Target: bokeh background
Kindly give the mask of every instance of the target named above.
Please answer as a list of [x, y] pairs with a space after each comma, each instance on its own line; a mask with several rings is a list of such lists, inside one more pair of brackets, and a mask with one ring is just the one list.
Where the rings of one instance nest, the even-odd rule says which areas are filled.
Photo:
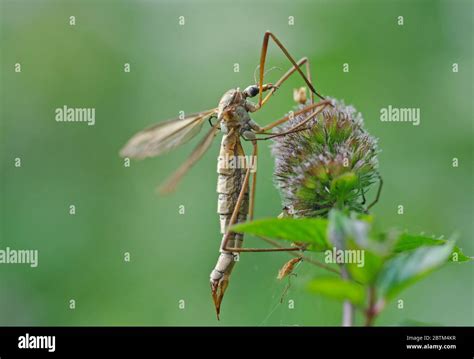
[[[305, 292], [304, 283], [312, 277], [327, 274], [307, 264], [300, 266], [283, 305], [278, 304], [286, 283], [276, 281], [277, 270], [288, 258], [287, 254], [245, 254], [235, 269], [223, 306], [222, 321], [216, 321], [207, 278], [216, 260], [220, 238], [216, 208], [216, 161], [219, 139], [180, 185], [177, 193], [163, 198], [154, 192], [157, 185], [185, 159], [197, 140], [163, 157], [133, 163], [127, 169], [117, 152], [133, 133], [153, 123], [177, 116], [179, 111], [192, 112], [215, 107], [226, 89], [252, 84], [264, 30], [271, 29], [296, 57], [309, 56], [317, 88], [321, 93], [346, 100], [364, 114], [367, 129], [381, 140], [380, 169], [385, 181], [381, 202], [373, 210], [381, 229], [396, 228], [445, 236], [458, 235], [458, 244], [468, 254], [473, 255], [473, 2], [469, 1], [45, 1], [1, 0], [1, 82], [1, 215], [0, 248], [39, 249], [39, 267], [0, 264], [0, 325], [340, 325], [341, 304]], [[377, 325], [395, 325], [413, 320], [440, 325], [473, 325], [474, 274], [473, 265], [450, 264], [399, 295], [406, 305], [402, 311], [392, 302], [378, 320]], [[279, 196], [272, 183], [273, 162], [267, 143], [260, 151], [256, 217], [276, 216], [281, 208]], [[296, 77], [283, 86], [264, 109], [252, 117], [262, 125], [280, 117], [293, 106], [292, 89], [303, 83]], [[421, 108], [421, 126], [405, 123], [384, 123], [379, 120], [380, 108], [388, 106]], [[96, 125], [55, 122], [55, 107], [96, 107]], [[267, 65], [288, 69], [289, 63], [272, 44]], [[258, 239], [247, 237], [247, 246], [261, 246]], [[282, 72], [270, 72], [268, 81], [275, 81]], [[14, 168], [15, 157], [22, 157], [22, 168]], [[405, 215], [396, 214], [399, 203], [405, 206]], [[350, 73], [342, 72], [342, 63], [350, 63]], [[21, 63], [22, 73], [14, 73], [14, 63]], [[76, 205], [76, 215], [68, 215], [70, 204]], [[459, 158], [459, 168], [452, 168], [452, 157]], [[69, 299], [76, 299], [76, 310], [69, 309]], [[123, 72], [124, 63], [131, 63], [131, 73]], [[399, 15], [404, 16], [405, 26], [396, 25]], [[76, 26], [69, 26], [69, 16], [76, 16]], [[178, 26], [178, 16], [185, 16], [185, 26]], [[452, 73], [452, 63], [459, 63], [459, 73]], [[124, 252], [131, 253], [131, 262], [124, 262]], [[288, 25], [288, 16], [294, 16], [295, 26]], [[289, 299], [294, 300], [294, 309], [287, 308]], [[240, 64], [240, 72], [234, 73], [234, 63]], [[179, 300], [185, 300], [185, 309], [179, 309]], [[179, 206], [184, 205], [185, 215], [179, 214]]]

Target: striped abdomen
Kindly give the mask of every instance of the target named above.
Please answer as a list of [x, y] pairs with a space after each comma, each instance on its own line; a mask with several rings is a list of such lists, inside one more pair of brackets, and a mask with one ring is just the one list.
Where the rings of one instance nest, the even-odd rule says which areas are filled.
[[[218, 174], [218, 182], [217, 186], [218, 198], [218, 207], [217, 211], [220, 218], [220, 230], [223, 236], [224, 236], [228, 226], [243, 184], [246, 170], [242, 165], [242, 161], [245, 157], [240, 141], [238, 131], [231, 130], [228, 134], [224, 135], [222, 141], [217, 170]], [[219, 281], [224, 275], [229, 276], [235, 261], [233, 253], [222, 250], [215, 268], [211, 274], [211, 282]], [[235, 223], [243, 222], [246, 220], [248, 212], [248, 188], [247, 188]], [[230, 233], [228, 241], [228, 247], [242, 247], [243, 235], [238, 233]]]

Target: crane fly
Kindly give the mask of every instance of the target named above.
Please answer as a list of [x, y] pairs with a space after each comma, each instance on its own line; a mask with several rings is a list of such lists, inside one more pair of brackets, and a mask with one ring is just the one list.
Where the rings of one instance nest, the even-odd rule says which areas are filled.
[[[249, 86], [242, 91], [238, 88], [227, 91], [222, 97], [216, 108], [156, 124], [134, 135], [123, 148], [119, 154], [123, 157], [141, 159], [161, 155], [185, 143], [198, 134], [207, 120], [212, 125], [187, 159], [160, 188], [160, 193], [168, 193], [174, 190], [181, 179], [188, 171], [204, 154], [211, 145], [214, 138], [219, 131], [223, 134], [220, 150], [217, 172], [218, 212], [220, 219], [220, 229], [222, 236], [218, 261], [210, 275], [211, 291], [218, 319], [220, 313], [221, 303], [228, 285], [231, 273], [240, 252], [257, 252], [296, 251], [302, 249], [297, 247], [285, 248], [243, 248], [243, 235], [229, 230], [232, 225], [253, 219], [256, 184], [256, 172], [251, 170], [253, 163], [246, 162], [246, 166], [235, 166], [235, 159], [247, 158], [242, 147], [241, 138], [252, 143], [253, 148], [250, 162], [256, 161], [257, 155], [257, 144], [259, 140], [265, 140], [304, 129], [304, 125], [317, 115], [327, 106], [331, 106], [330, 102], [317, 93], [311, 81], [309, 62], [306, 56], [296, 61], [273, 33], [267, 31], [264, 36], [259, 65], [259, 82]], [[268, 132], [273, 128], [289, 120], [291, 116], [286, 116], [266, 126], [262, 127], [250, 118], [249, 114], [258, 111], [293, 73], [299, 73], [311, 91], [311, 103], [292, 115], [307, 114], [307, 118], [285, 132]], [[271, 38], [293, 65], [275, 84], [264, 83], [264, 69], [268, 46]], [[258, 95], [258, 104], [248, 100]], [[322, 101], [314, 103], [314, 95], [318, 96]], [[306, 75], [300, 68], [306, 64]], [[250, 187], [250, 176], [252, 172], [252, 178]], [[211, 119], [216, 119], [213, 125]]]

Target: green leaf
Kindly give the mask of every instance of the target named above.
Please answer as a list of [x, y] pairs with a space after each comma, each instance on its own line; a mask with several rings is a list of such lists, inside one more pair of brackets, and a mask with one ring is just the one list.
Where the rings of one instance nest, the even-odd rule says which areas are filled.
[[[393, 250], [394, 252], [399, 253], [412, 250], [418, 248], [422, 246], [428, 246], [443, 245], [447, 243], [447, 240], [436, 239], [420, 235], [411, 235], [406, 233], [402, 233], [397, 241]], [[449, 260], [455, 262], [463, 262], [472, 260], [472, 258], [467, 256], [463, 253], [459, 247], [454, 246]]]
[[[335, 248], [347, 251], [357, 251], [358, 262], [346, 263], [346, 265], [352, 278], [357, 282], [363, 284], [372, 283], [375, 279], [383, 263], [383, 259], [376, 252], [365, 249], [373, 243], [369, 236], [370, 228], [370, 223], [363, 219], [367, 217], [362, 217], [358, 215], [349, 217], [342, 212], [334, 209], [330, 211], [329, 216], [328, 237], [330, 242]], [[369, 216], [366, 218], [372, 220]]]
[[263, 219], [236, 225], [230, 229], [235, 232], [251, 234], [257, 236], [273, 238], [285, 240], [293, 242], [302, 242], [311, 244], [309, 250], [320, 251], [328, 248], [328, 244], [326, 238], [327, 220], [320, 218], [302, 218], [298, 219], [290, 218], [272, 218], [268, 219]]
[[329, 242], [338, 249], [346, 249], [348, 241], [352, 240], [359, 244], [366, 244], [368, 240], [368, 234], [371, 226], [365, 221], [348, 217], [342, 212], [338, 210], [332, 209], [328, 216], [328, 234]]
[[311, 292], [323, 295], [338, 300], [348, 300], [358, 306], [364, 306], [365, 300], [365, 292], [364, 287], [356, 283], [347, 281], [334, 277], [322, 277], [324, 278], [319, 278], [312, 281], [307, 285], [307, 289]]
[[359, 283], [364, 284], [371, 284], [375, 281], [380, 270], [383, 264], [383, 258], [375, 253], [364, 249], [357, 249], [363, 251], [364, 258], [363, 256], [364, 262], [362, 266], [360, 263], [348, 263], [347, 266], [352, 279]]
[[399, 254], [386, 262], [383, 267], [377, 279], [376, 286], [378, 290], [378, 294], [382, 297], [389, 299], [393, 298], [397, 294], [406, 287], [426, 275], [433, 270], [439, 267], [447, 261], [452, 252], [455, 242], [449, 241], [443, 245], [420, 247], [412, 251]]

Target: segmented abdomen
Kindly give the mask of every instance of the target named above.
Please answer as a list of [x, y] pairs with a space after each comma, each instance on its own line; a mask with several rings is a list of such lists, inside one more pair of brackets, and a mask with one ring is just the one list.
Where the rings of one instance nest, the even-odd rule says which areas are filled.
[[[217, 169], [218, 175], [218, 182], [217, 186], [218, 198], [218, 213], [220, 217], [220, 225], [222, 236], [222, 244], [241, 190], [245, 175], [245, 168], [234, 165], [240, 161], [235, 161], [235, 156], [245, 156], [239, 140], [239, 132], [232, 128], [228, 133], [223, 136]], [[222, 280], [227, 281], [231, 273], [236, 260], [233, 253], [221, 249], [216, 265], [211, 273], [210, 278], [212, 287], [216, 288]], [[248, 211], [248, 185], [236, 219], [236, 223], [245, 222]], [[231, 248], [242, 247], [243, 235], [230, 232], [228, 237], [227, 248]]]
[[[223, 136], [217, 169], [218, 175], [217, 191], [218, 195], [218, 206], [217, 211], [220, 217], [220, 230], [223, 235], [228, 226], [244, 181], [246, 169], [242, 168], [240, 159], [244, 158], [244, 153], [240, 143], [238, 133], [236, 136], [232, 132]], [[236, 223], [245, 222], [248, 212], [248, 187], [247, 185], [243, 201], [242, 201]], [[242, 234], [231, 234], [229, 243], [229, 247], [237, 247], [241, 246]]]

